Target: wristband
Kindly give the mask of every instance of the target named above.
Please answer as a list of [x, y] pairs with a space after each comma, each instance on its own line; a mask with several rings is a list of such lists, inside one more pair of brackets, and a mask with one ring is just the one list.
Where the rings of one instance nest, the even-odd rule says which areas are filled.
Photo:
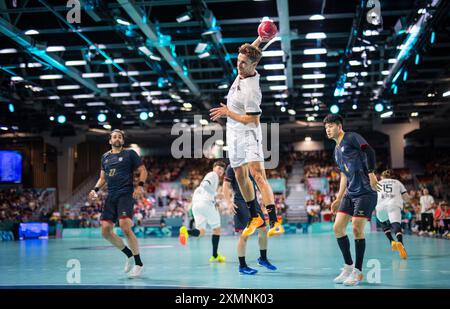
[[100, 189], [97, 187], [95, 187], [94, 190], [96, 192], [98, 192]]
[[144, 187], [144, 184], [146, 184], [142, 181], [141, 180], [138, 184], [138, 186]]

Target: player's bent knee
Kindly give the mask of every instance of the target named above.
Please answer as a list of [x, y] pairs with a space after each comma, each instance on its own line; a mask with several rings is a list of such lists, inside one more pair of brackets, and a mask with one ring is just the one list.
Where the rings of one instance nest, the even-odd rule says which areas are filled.
[[336, 236], [344, 236], [345, 232], [345, 227], [339, 224], [336, 224], [336, 222], [333, 226], [333, 230]]

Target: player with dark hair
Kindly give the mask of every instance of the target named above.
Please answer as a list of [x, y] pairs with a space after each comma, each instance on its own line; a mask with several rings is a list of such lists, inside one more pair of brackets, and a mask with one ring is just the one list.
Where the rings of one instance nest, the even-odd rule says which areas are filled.
[[[125, 254], [127, 258], [124, 270], [130, 278], [134, 278], [139, 277], [143, 270], [143, 264], [140, 257], [138, 241], [132, 229], [133, 223], [132, 219], [135, 200], [141, 198], [144, 194], [144, 186], [147, 176], [147, 171], [138, 154], [133, 149], [124, 149], [124, 132], [116, 129], [111, 132], [109, 142], [112, 149], [103, 155], [101, 159], [101, 168], [100, 177], [97, 182], [94, 189], [90, 191], [89, 198], [93, 200], [97, 199], [97, 193], [106, 182], [108, 189], [108, 196], [105, 203], [101, 217], [102, 231], [103, 237]], [[118, 223], [127, 240], [128, 246], [125, 245], [123, 241], [114, 231], [114, 224]], [[133, 172], [139, 171], [139, 181], [138, 186], [134, 189], [133, 182]]]
[[[374, 173], [375, 169], [375, 152], [363, 137], [356, 132], [343, 132], [343, 118], [336, 114], [329, 114], [323, 121], [328, 139], [332, 139], [337, 143], [334, 152], [334, 158], [340, 170], [340, 185], [336, 200], [332, 203], [331, 208], [332, 212], [337, 213], [334, 225], [334, 232], [340, 249], [344, 258], [345, 264], [342, 273], [334, 279], [334, 283], [342, 283], [349, 286], [356, 285], [363, 280], [362, 268], [366, 242], [365, 243], [364, 227], [367, 221], [371, 216], [377, 204], [377, 198], [378, 182]], [[347, 225], [352, 220], [353, 233], [355, 240], [355, 247], [356, 259], [354, 265], [350, 251], [350, 243], [346, 231]]]
[[[228, 208], [234, 215], [234, 226], [236, 232], [242, 232], [245, 228], [250, 217], [250, 214], [244, 199], [240, 191], [235, 175], [234, 171], [229, 164], [226, 170], [223, 185], [223, 195]], [[265, 220], [259, 228], [258, 226], [258, 241], [260, 252], [260, 256], [257, 260], [258, 264], [265, 267], [270, 270], [275, 271], [277, 268], [269, 262], [267, 256], [268, 240]], [[241, 234], [238, 243], [237, 250], [239, 262], [239, 271], [241, 274], [252, 275], [257, 273], [257, 270], [251, 268], [246, 264], [245, 257], [248, 236]], [[259, 204], [257, 204], [257, 213], [264, 219], [264, 214]], [[254, 179], [250, 176], [254, 186], [256, 192], [256, 187]]]
[[226, 258], [218, 253], [218, 248], [221, 231], [221, 225], [220, 214], [216, 206], [216, 201], [215, 199], [220, 181], [220, 177], [222, 177], [224, 173], [226, 165], [223, 161], [216, 161], [213, 165], [213, 170], [206, 175], [200, 184], [195, 190], [192, 197], [192, 210], [196, 228], [188, 230], [183, 225], [180, 229], [179, 240], [182, 245], [186, 245], [187, 240], [189, 236], [196, 237], [202, 237], [205, 233], [206, 226], [209, 225], [212, 230], [212, 255], [209, 262], [225, 262]]
[[[392, 172], [389, 170], [384, 170], [381, 175], [381, 180], [379, 183], [381, 189], [378, 193], [378, 202], [376, 208], [376, 214], [378, 219], [381, 223], [384, 233], [390, 242], [392, 251], [398, 251], [401, 259], [407, 259], [407, 253], [403, 244], [403, 236], [401, 226], [402, 213], [403, 205], [403, 201], [408, 202], [410, 198], [404, 185], [399, 181], [393, 178]], [[398, 240], [394, 242], [391, 232], [391, 228]]]

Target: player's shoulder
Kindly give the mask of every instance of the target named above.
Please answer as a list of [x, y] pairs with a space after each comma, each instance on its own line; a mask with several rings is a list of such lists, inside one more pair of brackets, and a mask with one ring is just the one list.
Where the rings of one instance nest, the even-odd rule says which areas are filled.
[[122, 152], [124, 152], [126, 154], [131, 155], [135, 155], [133, 154], [140, 155], [132, 148], [123, 148]]
[[105, 152], [101, 157], [101, 160], [103, 160], [107, 158], [111, 153], [110, 149], [109, 151]]

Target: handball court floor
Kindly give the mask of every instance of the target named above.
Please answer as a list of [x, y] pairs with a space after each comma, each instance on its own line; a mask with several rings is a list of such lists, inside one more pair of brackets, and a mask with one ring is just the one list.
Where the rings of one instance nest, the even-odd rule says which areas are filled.
[[[236, 253], [237, 236], [222, 236], [218, 251], [227, 257], [226, 263], [220, 264], [208, 263], [211, 252], [211, 237], [207, 236], [201, 239], [189, 238], [187, 247], [180, 246], [177, 238], [151, 238], [139, 239], [141, 247], [141, 254], [145, 267], [145, 271], [140, 279], [128, 279], [122, 271], [125, 259], [123, 254], [100, 238], [32, 240], [9, 242], [0, 242], [0, 288], [71, 288], [76, 289], [91, 288], [164, 288], [168, 289], [187, 288], [248, 288], [252, 289], [267, 288], [303, 289], [316, 288], [336, 289], [411, 288], [450, 288], [450, 241], [442, 239], [422, 238], [415, 236], [405, 236], [405, 243], [409, 256], [409, 260], [400, 260], [397, 252], [391, 252], [389, 244], [383, 233], [375, 232], [366, 235], [367, 244], [364, 265], [364, 274], [371, 269], [367, 264], [368, 259], [377, 259], [380, 264], [380, 283], [368, 283], [367, 276], [362, 284], [356, 287], [347, 287], [335, 284], [331, 281], [340, 271], [343, 261], [333, 234], [291, 234], [269, 239], [268, 257], [272, 263], [278, 267], [278, 271], [271, 271], [257, 266], [256, 259], [259, 255], [256, 234], [248, 240], [247, 263], [250, 267], [256, 268], [260, 271], [254, 276], [244, 276], [239, 274]], [[72, 259], [77, 259], [80, 263], [80, 283], [67, 283], [67, 275], [72, 267], [66, 265]], [[350, 237], [353, 257], [353, 238]]]

